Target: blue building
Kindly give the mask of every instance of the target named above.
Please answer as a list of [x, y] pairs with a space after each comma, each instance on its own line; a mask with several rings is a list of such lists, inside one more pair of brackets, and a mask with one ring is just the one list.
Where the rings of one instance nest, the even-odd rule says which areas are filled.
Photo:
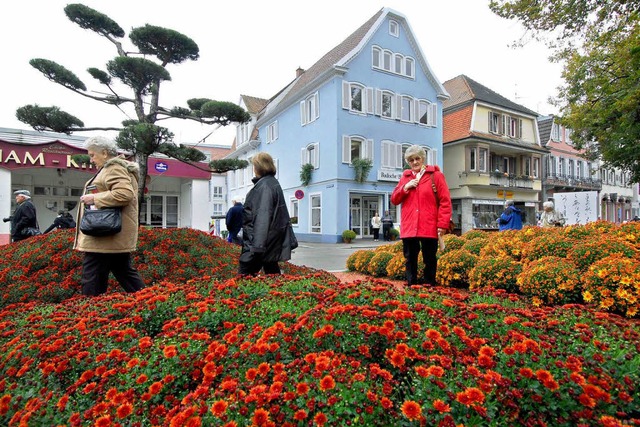
[[[270, 153], [276, 161], [279, 181], [289, 202], [289, 209], [299, 241], [337, 243], [345, 229], [354, 230], [359, 238], [370, 236], [370, 221], [376, 211], [381, 214], [388, 209], [398, 222], [400, 210], [390, 204], [390, 196], [404, 168], [404, 151], [412, 144], [424, 145], [428, 155], [427, 163], [442, 165], [442, 103], [449, 95], [430, 67], [405, 16], [385, 7], [306, 70], [298, 69], [294, 80], [268, 100], [241, 95], [240, 105], [251, 114], [251, 122], [238, 127], [232, 157], [250, 160], [253, 154], [262, 151]], [[230, 198], [245, 196], [251, 187], [252, 169], [229, 172], [226, 180]], [[305, 164], [310, 164], [311, 178], [305, 186], [301, 180], [301, 172]], [[359, 167], [368, 159], [372, 167], [365, 177], [358, 176]]]

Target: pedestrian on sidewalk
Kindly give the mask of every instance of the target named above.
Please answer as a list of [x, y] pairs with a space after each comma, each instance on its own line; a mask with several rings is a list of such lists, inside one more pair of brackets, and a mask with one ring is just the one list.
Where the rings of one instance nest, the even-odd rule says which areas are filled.
[[371, 220], [371, 226], [373, 231], [373, 235], [374, 241], [378, 241], [379, 239], [379, 233], [382, 222], [380, 217], [376, 211], [375, 213]]
[[390, 233], [389, 233], [391, 228], [393, 228], [393, 223], [394, 221], [388, 210], [386, 211], [385, 211], [384, 215], [381, 219], [383, 230], [383, 235], [384, 241], [389, 241], [391, 240]]

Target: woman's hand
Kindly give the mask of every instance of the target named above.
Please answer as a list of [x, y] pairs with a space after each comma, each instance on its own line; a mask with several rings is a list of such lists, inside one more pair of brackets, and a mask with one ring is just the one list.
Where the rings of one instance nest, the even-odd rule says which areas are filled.
[[405, 192], [408, 192], [410, 189], [415, 188], [418, 186], [419, 181], [416, 177], [405, 184], [404, 189]]
[[81, 201], [86, 205], [94, 205], [94, 195], [92, 194], [87, 194], [80, 197]]

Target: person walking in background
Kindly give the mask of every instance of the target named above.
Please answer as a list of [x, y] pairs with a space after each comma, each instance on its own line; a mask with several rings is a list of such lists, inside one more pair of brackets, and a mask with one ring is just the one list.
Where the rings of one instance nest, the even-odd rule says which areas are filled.
[[238, 236], [239, 233], [242, 228], [243, 214], [243, 206], [242, 202], [238, 199], [232, 199], [233, 205], [228, 211], [226, 215], [226, 227], [229, 232], [227, 239], [228, 242], [237, 244], [238, 245], [242, 245], [242, 238]]
[[383, 230], [383, 235], [384, 241], [389, 241], [391, 240], [389, 232], [390, 232], [391, 228], [393, 228], [393, 223], [394, 221], [388, 210], [384, 212], [384, 216], [381, 219]]
[[373, 232], [373, 237], [374, 241], [378, 241], [379, 239], [379, 233], [382, 222], [380, 217], [376, 211], [375, 213], [371, 220], [371, 225]]
[[514, 204], [514, 200], [507, 200], [505, 203], [505, 209], [501, 215], [498, 219], [499, 231], [510, 230], [519, 230], [523, 228], [522, 219], [522, 213]]
[[76, 227], [76, 223], [72, 216], [65, 210], [60, 210], [59, 215], [55, 218], [53, 222], [43, 233], [44, 234], [48, 233], [54, 229], [67, 229]]
[[543, 203], [543, 211], [540, 217], [540, 227], [560, 227], [564, 226], [566, 221], [563, 215], [559, 212], [555, 210], [554, 204], [551, 200]]
[[449, 227], [452, 211], [450, 193], [444, 175], [437, 165], [425, 166], [426, 154], [424, 149], [417, 145], [412, 145], [405, 151], [405, 161], [410, 165], [410, 169], [404, 171], [400, 180], [391, 196], [391, 202], [395, 205], [402, 205], [401, 216], [401, 237], [403, 244], [407, 282], [409, 286], [419, 283], [417, 267], [419, 251], [422, 251], [424, 266], [423, 278], [425, 285], [436, 285], [438, 238], [443, 235]]
[[[109, 207], [122, 207], [122, 230], [114, 235], [98, 237], [85, 235], [76, 227], [74, 249], [84, 253], [81, 278], [82, 294], [88, 296], [103, 295], [107, 290], [110, 271], [126, 292], [135, 292], [144, 288], [144, 284], [138, 272], [131, 264], [131, 253], [136, 250], [138, 238], [138, 194], [139, 166], [118, 156], [116, 142], [100, 136], [93, 136], [84, 143], [91, 161], [99, 171], [85, 185], [78, 213], [77, 220], [79, 224], [85, 209], [99, 209]], [[86, 188], [90, 185], [95, 186], [95, 193], [88, 193]]]
[[34, 234], [28, 233], [28, 229], [38, 229], [36, 208], [31, 201], [31, 193], [27, 190], [17, 190], [14, 193], [17, 206], [13, 214], [9, 217], [3, 219], [4, 222], [11, 222], [11, 237], [13, 242], [21, 241], [33, 236]]
[[255, 178], [251, 179], [255, 186], [246, 195], [243, 212], [243, 223], [242, 227], [243, 237], [242, 249], [240, 257], [238, 273], [242, 275], [255, 275], [262, 270], [267, 274], [280, 274], [279, 261], [287, 261], [281, 257], [284, 252], [291, 253], [285, 246], [291, 246], [289, 240], [285, 238], [290, 219], [284, 195], [278, 180], [275, 178], [276, 168], [272, 157], [267, 152], [259, 152], [252, 159]]

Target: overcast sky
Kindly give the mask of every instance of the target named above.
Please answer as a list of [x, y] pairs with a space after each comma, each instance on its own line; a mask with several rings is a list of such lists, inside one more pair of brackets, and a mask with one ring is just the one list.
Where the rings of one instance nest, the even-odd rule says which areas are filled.
[[[108, 15], [126, 31], [125, 49], [134, 50], [128, 39], [130, 29], [150, 24], [173, 29], [193, 39], [200, 47], [200, 59], [167, 67], [173, 79], [161, 86], [161, 104], [166, 107], [185, 106], [188, 98], [204, 97], [237, 103], [241, 94], [269, 99], [292, 80], [298, 67], [307, 69], [383, 7], [388, 7], [405, 15], [436, 77], [443, 82], [462, 73], [506, 97], [542, 114], [557, 113], [548, 101], [561, 83], [561, 65], [548, 62], [549, 51], [543, 44], [532, 42], [521, 48], [509, 47], [525, 33], [518, 23], [501, 19], [488, 10], [488, 0], [323, 0], [318, 2], [265, 0], [220, 1], [172, 0], [84, 0], [84, 4]], [[26, 104], [55, 105], [83, 120], [86, 126], [114, 126], [127, 117], [114, 107], [86, 99], [49, 81], [27, 62], [34, 57], [54, 60], [77, 74], [91, 90], [104, 91], [85, 71], [89, 67], [105, 68], [105, 63], [116, 55], [115, 47], [105, 39], [70, 22], [62, 10], [70, 1], [52, 0], [0, 1], [0, 37], [3, 49], [3, 63], [0, 67], [0, 127], [29, 129], [15, 118], [15, 109]], [[175, 132], [177, 142], [196, 142], [208, 136], [214, 127], [187, 124], [183, 121], [172, 120], [159, 123]], [[230, 130], [220, 129], [207, 138], [208, 143], [231, 144], [233, 136]]]

